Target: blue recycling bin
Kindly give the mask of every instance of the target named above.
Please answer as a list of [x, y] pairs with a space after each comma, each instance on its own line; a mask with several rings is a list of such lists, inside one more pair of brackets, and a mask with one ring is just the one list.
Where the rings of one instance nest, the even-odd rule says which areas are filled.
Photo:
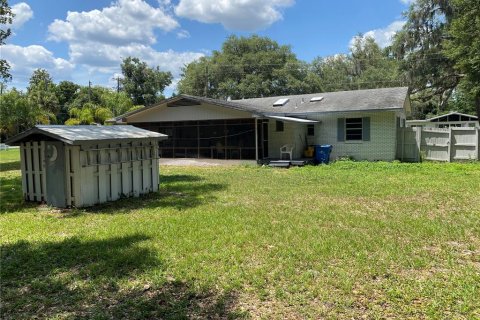
[[322, 163], [324, 164], [328, 164], [330, 160], [330, 154], [332, 150], [332, 145], [315, 145], [315, 162], [318, 164]]

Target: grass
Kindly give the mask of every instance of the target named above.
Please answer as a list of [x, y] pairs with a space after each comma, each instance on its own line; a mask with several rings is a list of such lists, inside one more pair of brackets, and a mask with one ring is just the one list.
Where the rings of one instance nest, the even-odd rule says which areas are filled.
[[337, 318], [471, 319], [480, 318], [480, 163], [453, 164], [431, 163], [414, 164], [338, 162], [328, 166], [296, 168], [287, 170], [258, 167], [161, 167], [161, 192], [143, 198], [123, 200], [92, 208], [61, 211], [39, 205], [22, 203], [17, 151], [1, 152], [1, 294], [3, 319], [47, 318], [52, 319], [114, 319], [261, 318], [265, 319], [304, 318]]

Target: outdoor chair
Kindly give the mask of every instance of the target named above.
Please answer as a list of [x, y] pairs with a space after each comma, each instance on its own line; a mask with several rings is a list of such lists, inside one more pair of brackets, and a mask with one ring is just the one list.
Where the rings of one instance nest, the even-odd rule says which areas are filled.
[[285, 144], [287, 145], [283, 145], [280, 149], [280, 159], [283, 159], [283, 155], [286, 154], [289, 156], [289, 160], [292, 160], [292, 155], [294, 147], [294, 146], [290, 144]]

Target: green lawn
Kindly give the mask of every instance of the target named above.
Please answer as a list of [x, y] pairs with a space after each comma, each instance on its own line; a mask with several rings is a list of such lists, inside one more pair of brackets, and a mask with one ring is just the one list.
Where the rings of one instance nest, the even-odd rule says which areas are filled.
[[328, 166], [296, 168], [287, 170], [248, 166], [187, 168], [183, 167], [161, 167], [161, 192], [143, 198], [122, 200], [116, 203], [83, 210], [62, 211], [34, 204], [22, 204], [21, 185], [17, 151], [2, 151], [1, 156], [1, 294], [3, 319], [51, 318], [56, 319], [113, 319], [254, 318], [275, 319], [294, 318], [359, 319], [389, 318], [480, 319], [480, 163], [450, 164], [425, 163], [421, 164], [338, 162]]

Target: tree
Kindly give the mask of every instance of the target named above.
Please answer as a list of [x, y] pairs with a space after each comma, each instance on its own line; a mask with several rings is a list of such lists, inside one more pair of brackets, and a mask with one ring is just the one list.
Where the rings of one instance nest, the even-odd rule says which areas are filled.
[[60, 112], [57, 116], [58, 123], [63, 123], [67, 120], [68, 116], [68, 112], [69, 106], [75, 99], [80, 89], [80, 86], [70, 81], [61, 81], [55, 88], [55, 93], [59, 104]]
[[[12, 23], [14, 15], [9, 5], [8, 4], [7, 0], [0, 0], [0, 24], [5, 26]], [[11, 75], [9, 72], [10, 66], [5, 59], [0, 59], [0, 79], [4, 82], [11, 80]], [[3, 29], [3, 27], [0, 31], [0, 47], [5, 44], [5, 40], [11, 35], [11, 29], [9, 28]]]
[[421, 114], [425, 115], [424, 109], [436, 109], [436, 114], [445, 111], [449, 98], [461, 79], [461, 76], [454, 67], [455, 61], [447, 56], [443, 50], [444, 42], [448, 35], [448, 29], [453, 17], [453, 8], [450, 0], [417, 0], [411, 6], [407, 14], [407, 21], [401, 31], [396, 34], [391, 49], [392, 53], [401, 61], [401, 70], [406, 73], [412, 92], [412, 100]]
[[2, 139], [19, 133], [32, 127], [37, 123], [46, 124], [48, 123], [52, 115], [40, 108], [29, 100], [27, 95], [15, 89], [13, 89], [0, 96], [0, 132]]
[[362, 89], [378, 88], [396, 86], [402, 84], [401, 76], [398, 70], [398, 62], [390, 55], [388, 50], [382, 50], [373, 38], [360, 35], [355, 38], [350, 50], [350, 55], [341, 54], [324, 58], [315, 58], [311, 64], [311, 68], [314, 74], [318, 76], [318, 80], [312, 79], [308, 81], [318, 81], [318, 86], [321, 91], [332, 91]]
[[404, 82], [399, 71], [399, 62], [391, 56], [389, 49], [382, 50], [372, 37], [368, 37], [358, 36], [355, 40], [351, 49], [351, 55], [352, 63], [354, 67], [353, 72], [354, 87], [357, 89], [367, 89], [389, 87], [403, 85]]
[[97, 123], [102, 124], [108, 119], [112, 117], [113, 113], [108, 109], [104, 107], [91, 103], [87, 103], [80, 108], [72, 107], [69, 111], [71, 118], [64, 123], [67, 125], [92, 124]]
[[184, 67], [182, 78], [177, 86], [180, 93], [205, 96], [223, 99], [230, 97], [234, 99], [291, 94], [309, 93], [316, 90], [312, 86], [316, 82], [306, 82], [305, 79], [312, 76], [307, 64], [298, 60], [289, 46], [281, 45], [266, 37], [252, 36], [247, 38], [231, 36], [223, 43], [221, 51], [214, 51], [211, 57], [203, 57]]
[[66, 106], [68, 105], [76, 98], [81, 86], [70, 81], [62, 81], [55, 87], [55, 91], [58, 101], [58, 103], [62, 106]]
[[52, 121], [56, 122], [56, 115], [60, 112], [60, 107], [58, 99], [56, 93], [55, 85], [52, 80], [52, 79], [47, 71], [43, 69], [36, 69], [33, 73], [29, 81], [29, 85], [27, 89], [27, 93], [29, 101], [44, 112], [45, 114], [49, 114]]
[[129, 57], [124, 59], [121, 65], [122, 73], [124, 77], [120, 80], [125, 91], [131, 98], [134, 104], [139, 105], [150, 105], [164, 98], [163, 95], [164, 88], [171, 84], [173, 78], [171, 73], [161, 71], [158, 66], [155, 68], [151, 68], [144, 62], [139, 60], [138, 58]]
[[100, 96], [101, 103], [100, 104], [104, 107], [111, 111], [114, 116], [117, 116], [125, 113], [129, 111], [134, 105], [132, 101], [128, 95], [124, 92], [115, 92], [111, 90], [106, 89]]
[[85, 104], [90, 103], [97, 105], [102, 105], [102, 95], [106, 89], [106, 88], [99, 86], [80, 86], [80, 87], [76, 94], [74, 99], [68, 104], [68, 108], [82, 108]]
[[445, 52], [447, 56], [455, 62], [455, 68], [460, 72], [465, 75], [465, 79], [462, 79], [462, 84], [463, 94], [473, 98], [477, 115], [480, 119], [480, 17], [480, 4], [478, 0], [452, 0], [454, 14], [450, 28], [448, 33], [449, 37], [445, 47]]
[[318, 81], [319, 91], [326, 92], [330, 92], [344, 90], [349, 90], [353, 88], [353, 74], [354, 66], [353, 62], [349, 56], [342, 54], [323, 58], [318, 57], [313, 60], [311, 66], [313, 71], [318, 77]]

